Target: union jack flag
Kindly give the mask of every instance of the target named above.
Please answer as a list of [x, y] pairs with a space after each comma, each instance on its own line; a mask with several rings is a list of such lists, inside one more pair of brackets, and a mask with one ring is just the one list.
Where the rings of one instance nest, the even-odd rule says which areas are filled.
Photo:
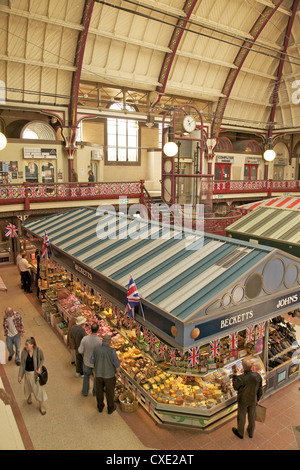
[[26, 193], [25, 188], [21, 187], [23, 188], [20, 188], [20, 198], [25, 198], [26, 197]]
[[66, 188], [61, 188], [60, 191], [61, 197], [66, 197], [67, 195], [67, 193]]
[[153, 349], [155, 344], [157, 341], [157, 339], [155, 335], [153, 334], [155, 333], [151, 333], [149, 339], [149, 343], [150, 349]]
[[31, 189], [30, 187], [31, 196], [32, 198], [36, 198], [37, 196], [37, 188], [33, 187]]
[[231, 334], [229, 334], [229, 349], [233, 350], [238, 348], [238, 332], [234, 332]]
[[39, 193], [40, 197], [44, 197], [45, 195], [45, 188], [44, 187], [40, 187], [39, 189]]
[[150, 334], [149, 330], [146, 328], [144, 328], [143, 335], [144, 333], [144, 338], [147, 343], [149, 342], [149, 338]]
[[129, 282], [127, 296], [125, 308], [125, 314], [127, 314], [133, 317], [133, 310], [135, 306], [139, 305], [140, 301], [140, 298], [134, 281], [132, 276], [130, 276], [130, 280]]
[[199, 346], [195, 347], [194, 347], [190, 349], [189, 348], [188, 355], [188, 367], [192, 367], [196, 366], [199, 362]]
[[91, 187], [90, 190], [90, 194], [93, 196], [97, 195], [96, 194], [96, 188], [95, 187]]
[[256, 339], [263, 338], [265, 335], [265, 322], [262, 322], [258, 324], [256, 328]]
[[220, 353], [220, 339], [215, 339], [210, 342], [210, 358], [213, 358], [219, 355]]
[[50, 253], [50, 243], [49, 238], [46, 231], [45, 231], [43, 243], [42, 250], [42, 256], [43, 258], [47, 259]]
[[14, 238], [18, 237], [18, 231], [17, 227], [13, 224], [12, 223], [8, 223], [5, 229], [5, 236], [7, 237]]
[[86, 189], [87, 188], [83, 187], [79, 190], [81, 191], [81, 196], [86, 196]]
[[160, 358], [164, 359], [165, 357], [165, 347], [164, 343], [160, 341], [159, 343], [158, 350], [158, 354]]
[[123, 320], [124, 324], [127, 328], [132, 329], [133, 325], [133, 320], [131, 316], [127, 315], [126, 314]]
[[169, 347], [169, 352], [170, 360], [171, 364], [176, 365], [176, 352], [175, 348], [173, 348]]
[[8, 197], [9, 199], [13, 199], [14, 197], [14, 190], [13, 188], [9, 188], [8, 191]]
[[252, 325], [246, 328], [246, 342], [248, 343], [254, 340], [254, 326]]
[[140, 337], [142, 332], [142, 330], [141, 325], [137, 323], [135, 329], [137, 337]]
[[71, 197], [76, 197], [77, 195], [77, 188], [71, 188]]

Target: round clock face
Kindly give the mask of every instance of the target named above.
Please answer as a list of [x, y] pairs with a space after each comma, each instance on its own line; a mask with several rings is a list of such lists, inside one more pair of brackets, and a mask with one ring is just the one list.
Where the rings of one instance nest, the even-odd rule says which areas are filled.
[[188, 115], [184, 117], [183, 124], [184, 130], [187, 132], [191, 132], [195, 130], [196, 126], [196, 122], [194, 118], [190, 115]]

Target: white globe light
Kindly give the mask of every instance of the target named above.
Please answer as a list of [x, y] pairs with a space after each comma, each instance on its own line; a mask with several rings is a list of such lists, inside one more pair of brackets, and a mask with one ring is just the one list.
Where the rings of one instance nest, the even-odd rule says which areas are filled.
[[164, 145], [163, 149], [164, 153], [166, 156], [171, 157], [175, 156], [178, 152], [178, 147], [176, 143], [174, 142], [168, 142]]
[[7, 144], [7, 140], [5, 135], [4, 134], [0, 132], [0, 150], [4, 149]]
[[270, 149], [269, 149], [265, 151], [263, 156], [266, 161], [270, 162], [274, 160], [276, 156], [276, 154], [274, 150]]

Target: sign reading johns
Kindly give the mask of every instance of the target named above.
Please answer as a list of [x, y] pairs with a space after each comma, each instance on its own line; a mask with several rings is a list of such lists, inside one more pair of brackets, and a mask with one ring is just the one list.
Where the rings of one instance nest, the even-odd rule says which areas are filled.
[[200, 329], [200, 334], [196, 340], [208, 337], [222, 335], [222, 333], [231, 328], [242, 329], [248, 325], [256, 322], [268, 316], [270, 318], [279, 315], [281, 311], [288, 311], [288, 309], [293, 310], [300, 306], [300, 290], [268, 300], [265, 300], [260, 303], [253, 305], [248, 309], [242, 309], [219, 316], [205, 322], [193, 326]]

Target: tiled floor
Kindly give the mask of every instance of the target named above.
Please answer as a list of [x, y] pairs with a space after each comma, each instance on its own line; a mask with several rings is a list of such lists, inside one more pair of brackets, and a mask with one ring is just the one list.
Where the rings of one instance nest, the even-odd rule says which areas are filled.
[[[1, 308], [0, 321], [0, 340], [4, 341], [3, 330], [3, 312], [6, 306], [11, 306], [22, 313], [25, 326], [25, 337], [22, 342], [22, 347], [27, 336], [34, 336], [44, 352], [49, 373], [47, 411], [46, 416], [41, 416], [36, 403], [30, 406], [26, 404], [22, 388], [17, 381], [17, 366], [12, 362], [0, 366], [0, 377], [12, 401], [11, 405], [26, 449], [47, 450], [81, 449], [108, 450], [145, 450], [149, 449], [166, 450], [299, 450], [300, 432], [296, 429], [300, 424], [300, 384], [299, 379], [270, 397], [265, 398], [262, 402], [267, 408], [267, 418], [265, 424], [257, 423], [253, 439], [246, 437], [242, 440], [238, 439], [231, 430], [236, 423], [236, 417], [210, 433], [156, 425], [141, 407], [134, 413], [123, 413], [120, 409], [110, 416], [106, 413], [98, 414], [93, 396], [85, 398], [81, 395], [81, 379], [75, 379], [74, 368], [70, 363], [70, 355], [58, 334], [47, 324], [40, 314], [42, 307], [34, 294], [24, 294], [19, 287], [19, 274], [14, 266], [0, 267], [0, 274], [8, 288], [8, 293], [0, 293]], [[0, 421], [0, 442], [4, 426]], [[294, 320], [300, 327], [300, 317]]]

